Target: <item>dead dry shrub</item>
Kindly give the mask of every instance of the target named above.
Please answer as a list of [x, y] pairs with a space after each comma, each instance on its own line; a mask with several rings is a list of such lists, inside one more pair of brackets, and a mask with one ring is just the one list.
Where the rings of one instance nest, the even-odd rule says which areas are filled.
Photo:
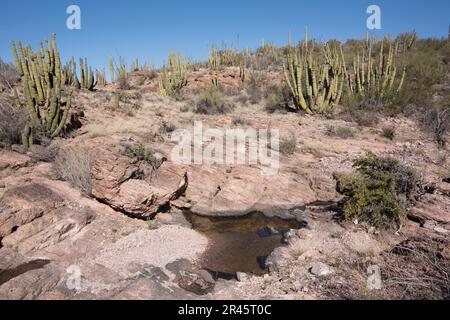
[[20, 77], [16, 69], [12, 63], [7, 63], [3, 62], [0, 58], [0, 91], [1, 93], [2, 89], [9, 88], [18, 81]]
[[450, 244], [449, 240], [444, 238], [438, 239], [420, 239], [418, 238], [405, 240], [390, 251], [383, 254], [386, 264], [382, 269], [384, 281], [384, 285], [389, 289], [399, 289], [403, 296], [399, 298], [418, 299], [450, 299], [450, 258], [443, 253], [444, 248]]
[[446, 107], [434, 107], [425, 114], [424, 120], [424, 124], [427, 130], [432, 133], [437, 144], [441, 147], [445, 147], [446, 143], [446, 135], [450, 128], [450, 106]]
[[210, 87], [206, 89], [201, 93], [199, 98], [196, 104], [195, 113], [208, 115], [219, 114], [223, 114], [231, 112], [233, 110], [234, 106], [225, 99], [218, 88], [214, 86], [210, 86]]
[[73, 187], [78, 189], [86, 195], [91, 195], [92, 188], [91, 185], [91, 164], [92, 162], [88, 152], [85, 148], [77, 146], [61, 146], [57, 153], [53, 164], [53, 168], [57, 178], [63, 180], [70, 182]]
[[20, 110], [15, 106], [7, 99], [0, 99], [0, 148], [9, 146], [21, 142], [21, 134], [26, 124], [28, 119], [27, 114], [25, 110]]

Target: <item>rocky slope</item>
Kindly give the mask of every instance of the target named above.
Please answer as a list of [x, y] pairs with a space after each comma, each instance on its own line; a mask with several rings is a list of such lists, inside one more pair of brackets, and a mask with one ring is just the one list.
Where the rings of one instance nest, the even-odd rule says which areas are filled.
[[[423, 266], [437, 278], [429, 291], [418, 290], [420, 283], [406, 282], [392, 266], [412, 263], [397, 251], [408, 243], [410, 252], [417, 253], [422, 246], [428, 247], [427, 252], [440, 257], [444, 264], [449, 261], [450, 184], [441, 178], [449, 167], [448, 150], [438, 150], [432, 140], [419, 130], [412, 120], [404, 118], [387, 118], [375, 127], [360, 127], [350, 122], [284, 113], [267, 114], [261, 105], [235, 102], [237, 107], [230, 114], [210, 116], [193, 114], [189, 101], [181, 102], [147, 93], [150, 86], [127, 92], [129, 100], [123, 111], [111, 109], [109, 100], [111, 89], [103, 89], [94, 93], [79, 91], [75, 98], [75, 106], [85, 114], [79, 119], [83, 126], [70, 137], [53, 143], [81, 149], [91, 158], [92, 197], [86, 196], [67, 182], [56, 180], [53, 167], [40, 147], [33, 148], [26, 154], [20, 154], [18, 146], [0, 152], [0, 299], [187, 299], [235, 299], [276, 298], [309, 299], [332, 298], [398, 298], [424, 296], [428, 298], [445, 298], [445, 281], [439, 277], [442, 266], [435, 263]], [[368, 151], [383, 155], [393, 155], [404, 163], [418, 169], [426, 182], [435, 183], [437, 188], [410, 211], [408, 224], [396, 233], [369, 234], [361, 227], [338, 220], [334, 206], [340, 199], [332, 175], [335, 171], [351, 171], [352, 160]], [[201, 268], [198, 262], [208, 247], [208, 236], [193, 229], [181, 212], [186, 209], [203, 216], [241, 216], [258, 210], [266, 215], [305, 221], [307, 228], [294, 231], [287, 244], [275, 250], [266, 262], [271, 272], [263, 276], [239, 274], [239, 281], [219, 279]], [[178, 128], [192, 129], [193, 121], [203, 121], [203, 127], [228, 127], [279, 128], [281, 137], [297, 136], [296, 150], [292, 155], [281, 154], [279, 174], [272, 176], [261, 175], [260, 166], [240, 166], [176, 165], [169, 156], [174, 145], [162, 124], [169, 123]], [[160, 162], [156, 168], [125, 154], [124, 147], [140, 141], [155, 154]], [[378, 264], [386, 281], [383, 290], [367, 290], [367, 267]], [[353, 129], [356, 136], [345, 139], [326, 135], [328, 126], [344, 126]], [[379, 136], [382, 128], [389, 125], [396, 127], [396, 139], [391, 141]], [[414, 277], [426, 282], [424, 275], [419, 273]], [[234, 77], [224, 75], [232, 85]], [[131, 105], [135, 107], [131, 113], [125, 110]]]

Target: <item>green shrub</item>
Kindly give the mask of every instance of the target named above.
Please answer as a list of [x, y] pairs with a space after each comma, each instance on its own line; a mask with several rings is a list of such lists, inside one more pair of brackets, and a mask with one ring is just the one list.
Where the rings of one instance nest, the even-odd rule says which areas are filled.
[[365, 157], [358, 159], [353, 163], [357, 173], [346, 175], [334, 174], [337, 181], [336, 190], [341, 194], [345, 195], [346, 197], [343, 207], [344, 216], [347, 221], [356, 221], [368, 227], [385, 228], [393, 226], [400, 227], [406, 217], [408, 205], [412, 204], [419, 196], [421, 192], [421, 182], [414, 170], [402, 165], [395, 159], [388, 157], [378, 157], [369, 152]]
[[148, 164], [154, 169], [158, 169], [161, 165], [162, 164], [162, 160], [156, 157], [153, 152], [146, 147], [143, 143], [134, 143], [136, 144], [126, 146], [124, 151], [124, 155], [129, 156], [127, 157], [135, 158], [139, 161], [144, 161]]

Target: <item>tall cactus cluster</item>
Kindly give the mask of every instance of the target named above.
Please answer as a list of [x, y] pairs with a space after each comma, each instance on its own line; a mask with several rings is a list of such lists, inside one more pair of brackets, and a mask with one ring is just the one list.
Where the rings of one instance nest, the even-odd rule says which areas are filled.
[[219, 85], [218, 76], [219, 67], [221, 62], [221, 59], [219, 54], [214, 44], [211, 49], [211, 51], [209, 55], [209, 67], [212, 78], [212, 84], [217, 87]]
[[116, 71], [117, 75], [117, 79], [127, 79], [128, 75], [127, 64], [124, 58], [122, 57], [120, 57], [118, 67], [117, 65]]
[[106, 73], [104, 69], [100, 70], [100, 71], [96, 69], [95, 72], [95, 76], [97, 80], [97, 84], [103, 87], [106, 86], [107, 82], [106, 77]]
[[176, 54], [172, 51], [169, 56], [169, 64], [167, 68], [164, 64], [162, 73], [159, 79], [158, 94], [162, 96], [170, 96], [177, 92], [182, 88], [187, 85], [187, 67], [183, 60], [181, 53]]
[[82, 89], [83, 88], [91, 91], [95, 88], [96, 83], [93, 70], [92, 71], [92, 67], [88, 66], [87, 58], [84, 59], [80, 58], [80, 77], [81, 81], [80, 81]]
[[119, 62], [116, 66], [114, 59], [110, 56], [109, 63], [109, 67], [111, 82], [117, 81], [121, 79], [126, 80], [127, 80], [128, 76], [127, 64], [124, 58], [120, 57]]
[[132, 72], [135, 71], [139, 71], [141, 67], [140, 68], [139, 60], [137, 59], [134, 61], [133, 61], [130, 67], [130, 71]]
[[246, 62], [242, 61], [240, 63], [239, 69], [239, 73], [240, 79], [242, 83], [245, 83], [246, 77], [246, 70], [245, 63]]
[[64, 81], [62, 82], [66, 85], [70, 85], [73, 86], [78, 89], [80, 89], [81, 85], [78, 79], [77, 73], [77, 69], [75, 60], [72, 56], [72, 59], [67, 62], [64, 66], [62, 72]]
[[341, 50], [338, 52], [337, 48], [330, 48], [327, 44], [324, 49], [324, 55], [325, 59], [322, 61], [312, 53], [312, 49], [308, 47], [308, 41], [305, 41], [302, 45], [294, 48], [289, 46], [284, 69], [285, 80], [291, 92], [296, 107], [303, 110], [308, 113], [324, 113], [332, 111], [340, 101], [347, 76], [344, 57]]
[[38, 134], [50, 138], [54, 138], [60, 135], [68, 117], [71, 106], [71, 93], [66, 102], [62, 102], [62, 92], [61, 88], [65, 81], [59, 53], [57, 49], [55, 33], [51, 41], [47, 41], [47, 45], [45, 50], [41, 42], [39, 51], [36, 54], [29, 45], [24, 48], [19, 40], [17, 47], [13, 41], [11, 45], [17, 70], [21, 76], [24, 89], [25, 103], [31, 120], [22, 133], [22, 140], [23, 144], [26, 149], [33, 144], [35, 135]]
[[73, 56], [64, 66], [62, 70], [62, 76], [63, 80], [62, 83], [66, 85], [72, 86], [78, 89], [84, 88], [90, 91], [93, 91], [98, 81], [95, 79], [97, 78], [93, 71], [92, 67], [88, 65], [87, 58], [82, 59], [82, 58], [79, 59], [80, 71], [79, 78], [77, 72], [77, 65]]
[[[386, 96], [398, 93], [402, 88], [406, 73], [406, 68], [403, 69], [400, 79], [396, 81], [399, 74], [398, 69], [395, 63], [395, 48], [389, 40], [383, 39], [378, 58], [373, 58], [373, 45], [367, 36], [363, 52], [362, 57], [358, 54], [354, 59], [353, 64], [353, 76], [349, 78], [349, 90], [351, 94], [356, 94], [365, 97], [373, 97], [382, 98]], [[386, 53], [385, 46], [388, 41], [388, 49]]]

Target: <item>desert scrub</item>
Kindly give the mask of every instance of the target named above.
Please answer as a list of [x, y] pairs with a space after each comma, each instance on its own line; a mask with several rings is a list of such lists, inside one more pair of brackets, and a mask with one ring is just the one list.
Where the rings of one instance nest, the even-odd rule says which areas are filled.
[[329, 125], [326, 129], [326, 135], [333, 137], [338, 137], [342, 139], [346, 139], [355, 137], [355, 133], [354, 132], [351, 128], [342, 126], [333, 126]]
[[271, 113], [278, 111], [284, 111], [288, 110], [289, 100], [289, 94], [286, 87], [271, 86], [266, 89], [264, 103], [266, 112]]
[[219, 89], [215, 86], [211, 85], [201, 93], [196, 103], [195, 113], [202, 114], [210, 115], [215, 114], [222, 114], [231, 112], [233, 108], [233, 105], [227, 102], [226, 102]]
[[293, 155], [297, 150], [297, 139], [293, 136], [291, 136], [287, 138], [283, 138], [280, 140], [279, 149], [280, 153], [286, 155]]
[[396, 131], [394, 127], [385, 127], [382, 129], [381, 136], [388, 139], [392, 141], [395, 137]]
[[174, 132], [177, 128], [176, 125], [169, 121], [163, 120], [162, 120], [159, 128], [159, 132], [163, 134], [166, 134]]
[[156, 157], [152, 151], [147, 148], [144, 144], [139, 142], [132, 145], [129, 145], [125, 146], [124, 155], [129, 156], [127, 157], [135, 158], [139, 161], [143, 161], [150, 165], [154, 170], [156, 170], [161, 166], [162, 162], [162, 160]]
[[236, 116], [234, 116], [232, 120], [232, 125], [235, 126], [248, 126], [250, 123], [250, 121], [244, 117], [240, 115]]
[[91, 187], [91, 159], [86, 149], [76, 146], [61, 146], [58, 150], [53, 164], [53, 168], [57, 178], [63, 180], [70, 182], [71, 185], [81, 191], [86, 195], [91, 195], [92, 188]]
[[424, 119], [424, 124], [426, 129], [433, 134], [435, 140], [439, 147], [445, 147], [446, 143], [446, 135], [449, 130], [450, 126], [450, 104], [444, 107], [438, 106], [433, 107], [425, 114]]
[[1, 99], [0, 102], [0, 148], [6, 147], [21, 142], [21, 136], [22, 132], [26, 125], [28, 120], [27, 113], [23, 109], [18, 106], [14, 106], [9, 100], [5, 100]]
[[20, 78], [19, 74], [16, 69], [12, 63], [5, 63], [0, 57], [0, 92], [9, 88], [15, 84]]
[[343, 208], [344, 216], [347, 221], [357, 221], [368, 228], [373, 227], [378, 228], [401, 227], [406, 217], [408, 206], [412, 204], [420, 195], [422, 191], [421, 182], [415, 171], [401, 164], [395, 159], [388, 157], [379, 157], [369, 152], [365, 157], [360, 158], [354, 161], [354, 166], [356, 173], [348, 175], [340, 175], [335, 173], [334, 176], [337, 181], [336, 191], [346, 196]]

